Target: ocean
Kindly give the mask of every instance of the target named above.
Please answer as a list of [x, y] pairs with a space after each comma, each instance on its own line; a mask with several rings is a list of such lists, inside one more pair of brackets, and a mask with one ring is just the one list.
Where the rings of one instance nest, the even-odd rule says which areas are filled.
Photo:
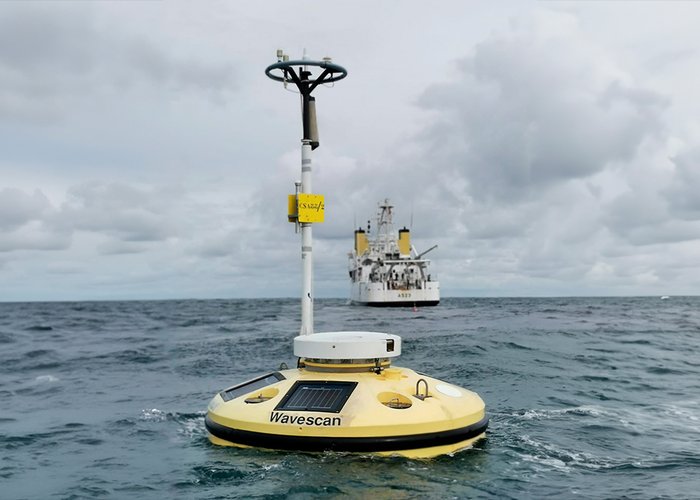
[[294, 367], [292, 340], [299, 330], [299, 299], [145, 301], [38, 303], [0, 303], [0, 499], [154, 498], [212, 499], [217, 498], [370, 498], [374, 499], [451, 498], [700, 498], [700, 297], [627, 298], [447, 298], [434, 308], [375, 309], [348, 305], [345, 300], [316, 300], [315, 331], [362, 330], [396, 333], [403, 337], [403, 354], [395, 363], [478, 392], [484, 400], [491, 420], [486, 439], [466, 451], [426, 461], [336, 453], [296, 453], [216, 447], [208, 442], [204, 427], [205, 407], [216, 392], [237, 383], [278, 368], [282, 362]]

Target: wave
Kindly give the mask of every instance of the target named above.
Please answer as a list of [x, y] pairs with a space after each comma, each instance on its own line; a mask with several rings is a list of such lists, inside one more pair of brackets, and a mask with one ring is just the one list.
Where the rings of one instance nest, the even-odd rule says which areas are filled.
[[33, 325], [28, 327], [27, 328], [26, 326], [25, 331], [37, 331], [41, 332], [46, 331], [52, 331], [53, 327], [50, 325]]

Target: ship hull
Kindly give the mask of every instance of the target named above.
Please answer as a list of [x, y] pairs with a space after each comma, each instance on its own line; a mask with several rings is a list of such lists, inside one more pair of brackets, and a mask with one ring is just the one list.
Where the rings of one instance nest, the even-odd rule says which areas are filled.
[[408, 302], [404, 301], [396, 302], [352, 302], [358, 305], [362, 305], [372, 307], [414, 307], [437, 306], [439, 303], [439, 299], [434, 301], [412, 301]]
[[419, 289], [395, 290], [388, 289], [385, 283], [372, 283], [360, 282], [352, 284], [351, 297], [351, 302], [355, 304], [377, 307], [391, 307], [436, 306], [440, 301], [439, 282], [427, 282], [425, 288]]

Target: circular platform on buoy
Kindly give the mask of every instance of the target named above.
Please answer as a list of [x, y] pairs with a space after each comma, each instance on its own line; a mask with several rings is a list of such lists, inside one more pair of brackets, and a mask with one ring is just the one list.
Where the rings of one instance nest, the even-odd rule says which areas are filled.
[[294, 352], [295, 356], [306, 358], [339, 360], [346, 359], [365, 359], [398, 357], [401, 353], [401, 338], [397, 335], [376, 332], [354, 331], [328, 332], [297, 336], [294, 340]]

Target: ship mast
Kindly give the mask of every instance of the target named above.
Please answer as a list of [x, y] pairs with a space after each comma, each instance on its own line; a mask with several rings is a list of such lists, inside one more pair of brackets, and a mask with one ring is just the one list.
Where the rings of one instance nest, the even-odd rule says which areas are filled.
[[392, 249], [393, 235], [393, 217], [392, 210], [394, 207], [389, 203], [389, 199], [387, 197], [383, 203], [378, 203], [379, 209], [377, 219], [377, 236], [376, 240], [378, 244], [377, 251], [381, 253], [383, 250]]
[[[267, 67], [265, 71], [267, 76], [273, 80], [283, 82], [286, 89], [289, 82], [296, 86], [302, 98], [302, 115], [303, 135], [301, 141], [301, 182], [296, 184], [295, 194], [289, 197], [289, 211], [288, 218], [301, 233], [302, 282], [301, 301], [301, 335], [313, 334], [313, 262], [312, 223], [323, 222], [324, 201], [323, 196], [312, 194], [312, 151], [319, 146], [316, 118], [315, 98], [310, 95], [319, 84], [336, 82], [347, 76], [347, 71], [342, 67], [332, 63], [330, 58], [326, 57], [321, 62], [308, 59], [305, 49], [301, 60], [289, 60], [282, 50], [277, 50], [278, 62]], [[317, 67], [323, 70], [315, 77], [308, 68]]]

